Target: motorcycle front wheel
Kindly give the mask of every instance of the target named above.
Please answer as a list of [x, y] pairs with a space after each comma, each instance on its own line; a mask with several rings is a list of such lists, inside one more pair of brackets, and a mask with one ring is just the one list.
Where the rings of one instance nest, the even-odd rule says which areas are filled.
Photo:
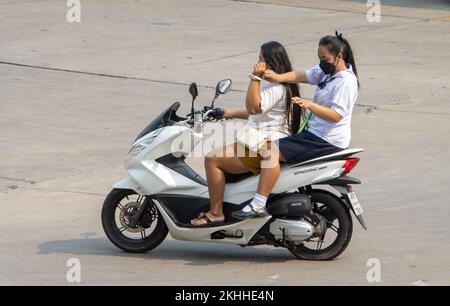
[[[107, 237], [114, 245], [123, 250], [130, 253], [145, 253], [155, 248], [166, 238], [168, 231], [166, 224], [153, 202], [147, 197], [138, 195], [135, 191], [131, 190], [113, 189], [108, 195], [104, 201], [101, 214], [102, 224], [104, 230]], [[136, 224], [132, 225], [132, 216], [138, 212], [142, 215]]]
[[334, 259], [344, 251], [350, 242], [352, 235], [353, 227], [352, 218], [349, 210], [343, 202], [338, 198], [327, 192], [319, 190], [313, 190], [311, 194], [311, 200], [313, 204], [313, 209], [314, 213], [319, 215], [325, 220], [326, 226], [326, 230], [320, 236], [312, 238], [299, 245], [291, 245], [288, 249], [293, 255], [300, 259], [307, 260], [314, 260], [321, 261]]

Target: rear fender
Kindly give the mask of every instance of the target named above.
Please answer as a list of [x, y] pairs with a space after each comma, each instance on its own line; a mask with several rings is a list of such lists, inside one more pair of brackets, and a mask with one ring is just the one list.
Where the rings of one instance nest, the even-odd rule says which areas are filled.
[[[351, 205], [345, 196], [346, 192], [346, 188], [344, 194], [341, 193], [343, 197], [340, 197], [333, 193], [329, 191], [320, 189], [314, 189], [311, 191], [323, 193], [330, 195], [340, 202], [344, 206], [348, 209], [346, 210], [353, 212], [354, 215], [362, 227], [367, 231], [367, 227], [363, 218], [362, 215], [358, 216], [353, 209]], [[344, 189], [343, 187], [339, 186], [331, 186], [333, 187], [337, 187], [339, 188], [335, 188], [340, 192], [342, 191], [339, 189]]]

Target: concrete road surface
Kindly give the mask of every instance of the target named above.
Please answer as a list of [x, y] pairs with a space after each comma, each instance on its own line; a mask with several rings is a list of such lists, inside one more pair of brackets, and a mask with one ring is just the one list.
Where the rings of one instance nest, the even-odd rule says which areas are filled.
[[[68, 8], [65, 2], [53, 0], [33, 1], [0, 0], [0, 235], [0, 284], [66, 285], [67, 259], [77, 258], [81, 261], [81, 284], [208, 285], [255, 285], [370, 284], [367, 280], [367, 261], [373, 257], [381, 262], [381, 285], [427, 285], [450, 284], [450, 103], [450, 60], [450, 5], [448, 1], [382, 1], [380, 22], [368, 22], [366, 1], [297, 1], [293, 0], [243, 1], [211, 0], [131, 1], [81, 0], [81, 23], [69, 23], [66, 19]], [[274, 39], [285, 44], [297, 70], [309, 68], [317, 63], [316, 48], [318, 40], [336, 29], [343, 32], [354, 48], [362, 87], [352, 123], [353, 134], [352, 147], [365, 147], [362, 160], [353, 174], [361, 178], [364, 185], [354, 187], [364, 208], [369, 231], [365, 231], [356, 224], [351, 246], [337, 259], [329, 262], [296, 261], [286, 250], [267, 247], [247, 248], [175, 241], [169, 238], [150, 254], [134, 255], [121, 252], [106, 239], [100, 224], [101, 205], [112, 184], [126, 175], [122, 165], [131, 142], [143, 127], [173, 101], [183, 101], [182, 113], [187, 113], [190, 101], [186, 85], [193, 80], [201, 85], [199, 103], [207, 104], [213, 94], [211, 87], [220, 79], [233, 78], [235, 90], [220, 100], [222, 106], [238, 107], [243, 105], [248, 73], [257, 59], [260, 44]], [[202, 160], [191, 159], [192, 166], [202, 173]], [[302, 86], [303, 96], [311, 96], [314, 88]]]

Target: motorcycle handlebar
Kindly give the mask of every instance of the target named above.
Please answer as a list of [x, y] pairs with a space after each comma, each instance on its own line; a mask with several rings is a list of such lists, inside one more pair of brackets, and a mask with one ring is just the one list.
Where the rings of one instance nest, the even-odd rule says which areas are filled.
[[[212, 108], [208, 106], [205, 106], [202, 111], [202, 121], [212, 121], [224, 119], [224, 110], [221, 108], [215, 107], [217, 108]], [[192, 123], [193, 121], [191, 114], [187, 114], [186, 117], [186, 121]]]
[[224, 114], [224, 110], [221, 108], [214, 108], [213, 110], [212, 117], [215, 119], [219, 120], [223, 118]]
[[223, 109], [215, 107], [217, 108], [204, 107], [203, 111], [204, 115], [203, 116], [203, 120], [209, 119], [212, 120], [219, 120], [223, 119], [224, 113]]

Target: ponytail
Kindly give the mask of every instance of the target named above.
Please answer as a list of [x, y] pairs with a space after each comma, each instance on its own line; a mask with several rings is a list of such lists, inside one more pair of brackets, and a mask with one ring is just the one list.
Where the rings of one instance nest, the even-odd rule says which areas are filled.
[[360, 86], [357, 69], [352, 49], [347, 39], [343, 38], [342, 33], [339, 33], [336, 31], [334, 36], [329, 35], [322, 38], [319, 42], [319, 46], [327, 46], [329, 51], [336, 56], [342, 52], [345, 63], [351, 65], [353, 72], [357, 78], [358, 88], [360, 88]]
[[292, 103], [292, 97], [300, 97], [300, 90], [298, 84], [290, 84], [284, 83], [282, 84], [285, 88], [286, 96], [286, 119], [289, 126], [290, 132], [294, 134], [298, 131], [300, 127], [303, 114], [303, 111], [301, 107], [294, 103]]

